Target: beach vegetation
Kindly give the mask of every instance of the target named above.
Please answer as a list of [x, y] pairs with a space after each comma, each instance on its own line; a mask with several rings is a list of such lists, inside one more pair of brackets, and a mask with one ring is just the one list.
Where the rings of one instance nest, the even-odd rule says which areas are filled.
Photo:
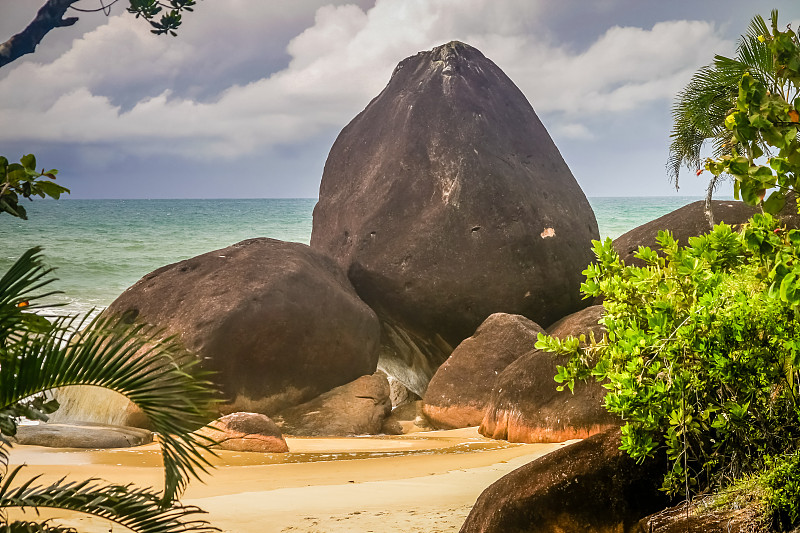
[[668, 231], [658, 235], [659, 251], [641, 247], [635, 256], [645, 262], [645, 267], [625, 266], [609, 240], [594, 243], [597, 262], [588, 267], [582, 290], [589, 297], [603, 296], [606, 314], [602, 320], [607, 332], [602, 339], [590, 339], [585, 346], [576, 338], [561, 340], [541, 335], [536, 347], [572, 356], [555, 377], [561, 388], [573, 388], [576, 380], [595, 378], [607, 389], [605, 407], [623, 420], [621, 448], [639, 462], [664, 451], [670, 463], [662, 488], [670, 494], [689, 494], [721, 486], [765, 466], [765, 456], [775, 456], [795, 448], [800, 438], [800, 320], [792, 290], [775, 281], [774, 269], [787, 253], [800, 261], [800, 230], [783, 231], [769, 214], [755, 216], [742, 232], [721, 223], [708, 234], [690, 239], [687, 246], [680, 246]]
[[[746, 32], [739, 38], [734, 57], [716, 55], [712, 63], [699, 69], [684, 88], [677, 94], [672, 109], [673, 123], [667, 165], [668, 176], [678, 189], [680, 170], [684, 167], [700, 175], [703, 169], [702, 152], [709, 144], [713, 158], [730, 155], [734, 151], [741, 152], [743, 147], [739, 140], [733, 138], [725, 123], [726, 118], [736, 106], [740, 82], [745, 72], [773, 92], [785, 88], [786, 84], [775, 71], [771, 52], [767, 43], [761, 36], [769, 34], [769, 27], [763, 16], [757, 15], [751, 21]], [[707, 189], [705, 210], [709, 223], [709, 230], [714, 224], [711, 199], [721, 174], [713, 174]], [[771, 17], [773, 24], [777, 19], [777, 11], [773, 11]], [[756, 142], [762, 149], [766, 148], [763, 141]]]
[[0, 155], [0, 213], [6, 213], [22, 219], [27, 219], [27, 213], [24, 205], [19, 204], [22, 198], [30, 200], [35, 197], [59, 199], [62, 194], [68, 194], [70, 190], [55, 182], [58, 171], [56, 169], [36, 171], [36, 157], [32, 154], [27, 154], [21, 158], [19, 163], [10, 163], [6, 157]]
[[[196, 516], [203, 511], [195, 507], [182, 505], [177, 499], [191, 478], [196, 478], [208, 470], [211, 439], [193, 433], [215, 417], [215, 394], [207, 373], [199, 369], [197, 357], [182, 348], [177, 340], [150, 326], [103, 314], [93, 319], [83, 316], [45, 316], [49, 308], [45, 300], [55, 292], [49, 289], [54, 279], [46, 266], [40, 249], [34, 248], [24, 253], [0, 279], [0, 522], [2, 531], [70, 531], [48, 523], [42, 524], [35, 521], [10, 521], [7, 512], [13, 508], [37, 512], [44, 507], [83, 512], [105, 518], [137, 532], [204, 532], [217, 530]], [[59, 406], [50, 393], [54, 388], [87, 385], [113, 390], [127, 397], [145, 413], [158, 437], [163, 458], [164, 487], [161, 491], [93, 479], [77, 481], [61, 480], [51, 483], [40, 482], [36, 477], [25, 477], [26, 466], [9, 467], [9, 455], [20, 418], [43, 421]]]
[[[779, 29], [777, 11], [772, 12], [769, 25], [757, 16], [739, 47], [739, 63], [718, 56], [714, 65], [701, 71], [680, 97], [688, 127], [681, 142], [695, 140], [679, 150], [671, 146], [674, 163], [698, 163], [700, 145], [707, 139], [714, 139], [716, 153], [703, 166], [715, 177], [731, 175], [736, 197], [763, 210], [737, 231], [723, 223], [680, 246], [669, 232], [658, 233], [658, 251], [641, 246], [635, 256], [645, 264], [641, 268], [624, 264], [609, 240], [593, 242], [597, 262], [586, 269], [582, 290], [587, 297], [602, 297], [607, 312], [602, 320], [606, 330], [602, 339], [556, 339], [541, 335], [536, 347], [571, 356], [554, 377], [562, 389], [573, 389], [576, 379], [598, 379], [607, 389], [605, 407], [622, 418], [621, 448], [639, 462], [662, 452], [670, 464], [663, 480], [663, 491], [686, 496], [741, 484], [745, 479], [757, 479], [764, 510], [774, 523], [797, 525], [800, 520], [800, 460], [797, 455], [800, 431], [800, 230], [783, 228], [770, 214], [783, 210], [800, 174], [800, 41], [792, 28]], [[735, 77], [736, 92], [731, 94], [730, 81]], [[714, 120], [700, 112], [707, 107]]]
[[725, 126], [725, 119], [735, 106], [740, 79], [747, 72], [759, 79], [765, 86], [776, 87], [779, 83], [774, 74], [771, 54], [766, 43], [761, 37], [769, 32], [768, 24], [761, 15], [757, 15], [751, 21], [745, 34], [738, 39], [734, 57], [715, 55], [712, 63], [701, 68], [693, 75], [689, 82], [676, 96], [672, 109], [673, 122], [667, 167], [669, 178], [678, 186], [680, 171], [683, 167], [693, 172], [703, 167], [702, 149], [710, 143], [713, 155], [730, 154], [735, 145], [730, 144], [730, 131]]

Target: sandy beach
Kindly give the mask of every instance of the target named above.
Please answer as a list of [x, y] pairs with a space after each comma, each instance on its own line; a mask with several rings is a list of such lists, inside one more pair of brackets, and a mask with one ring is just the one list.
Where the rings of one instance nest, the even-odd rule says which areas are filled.
[[[284, 454], [262, 454], [221, 451], [214, 462], [217, 467], [203, 481], [191, 483], [181, 501], [206, 509], [208, 522], [226, 532], [247, 533], [423, 532], [428, 533], [457, 532], [478, 496], [491, 483], [508, 472], [566, 444], [513, 444], [482, 438], [474, 427], [460, 430], [425, 432], [396, 436], [334, 438], [286, 438], [291, 452]], [[32, 446], [14, 446], [11, 455], [12, 464], [27, 463], [25, 478], [40, 473], [43, 480], [55, 480], [66, 475], [73, 479], [98, 477], [109, 481], [161, 486], [160, 456], [156, 444], [136, 448], [99, 451], [55, 449]], [[122, 533], [126, 528], [98, 519], [60, 514], [62, 524], [70, 525], [88, 533]]]

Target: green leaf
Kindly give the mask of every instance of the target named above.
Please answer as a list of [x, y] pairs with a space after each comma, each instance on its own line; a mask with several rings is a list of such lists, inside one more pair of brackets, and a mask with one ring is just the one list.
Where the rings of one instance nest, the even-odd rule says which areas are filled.
[[791, 303], [795, 296], [795, 288], [798, 282], [797, 277], [792, 273], [788, 273], [783, 279], [780, 286], [779, 297], [780, 295], [781, 300]]
[[757, 205], [764, 197], [766, 191], [762, 188], [760, 183], [749, 182], [745, 184], [743, 182], [741, 189], [742, 200], [746, 203], [752, 205]]
[[767, 118], [762, 115], [758, 114], [754, 114], [749, 117], [749, 121], [752, 126], [759, 129], [767, 129], [772, 127], [774, 125]]
[[50, 181], [40, 181], [36, 183], [36, 188], [40, 190], [45, 194], [50, 197], [55, 199], [59, 199], [61, 194], [70, 192], [68, 189]]
[[20, 161], [23, 167], [34, 172], [36, 168], [36, 157], [32, 154], [28, 154], [23, 156]]
[[740, 175], [742, 176], [749, 175], [750, 165], [749, 161], [743, 157], [738, 157], [731, 160], [729, 167], [729, 172], [734, 175]]
[[783, 192], [779, 191], [773, 191], [770, 195], [763, 203], [763, 209], [767, 212], [773, 214], [780, 212], [784, 208], [786, 204], [786, 196]]

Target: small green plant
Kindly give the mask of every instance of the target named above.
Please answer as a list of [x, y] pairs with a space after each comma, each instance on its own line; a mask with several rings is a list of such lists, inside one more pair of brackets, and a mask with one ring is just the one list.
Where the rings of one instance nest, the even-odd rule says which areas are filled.
[[27, 219], [27, 214], [24, 206], [20, 205], [20, 198], [31, 199], [35, 196], [43, 198], [48, 197], [58, 199], [62, 194], [71, 192], [67, 188], [55, 183], [56, 176], [58, 172], [56, 169], [36, 171], [36, 158], [32, 153], [22, 157], [19, 163], [10, 163], [6, 157], [0, 156], [0, 213], [4, 212], [23, 219]]
[[800, 231], [782, 232], [770, 215], [757, 215], [741, 234], [724, 224], [717, 225], [711, 233], [690, 239], [688, 246], [679, 246], [669, 232], [659, 232], [660, 253], [643, 247], [635, 255], [646, 263], [645, 267], [625, 266], [609, 240], [594, 243], [598, 263], [588, 266], [582, 290], [589, 297], [604, 296], [606, 336], [583, 347], [577, 338], [561, 340], [541, 335], [536, 347], [572, 356], [567, 365], [559, 366], [555, 380], [571, 390], [576, 380], [596, 377], [608, 390], [605, 400], [607, 409], [623, 418], [622, 449], [639, 462], [663, 450], [671, 463], [662, 488], [669, 493], [689, 493], [720, 485], [760, 467], [763, 455], [780, 453], [797, 443], [800, 436], [797, 405], [800, 359], [800, 318], [793, 303], [781, 298], [773, 275], [778, 253], [793, 253], [796, 262], [800, 248], [792, 248], [800, 239]]

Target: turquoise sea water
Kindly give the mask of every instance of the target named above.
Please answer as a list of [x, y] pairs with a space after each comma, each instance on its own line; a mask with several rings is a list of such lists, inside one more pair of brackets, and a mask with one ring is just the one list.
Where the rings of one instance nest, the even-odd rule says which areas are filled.
[[[29, 221], [22, 221], [0, 214], [0, 272], [4, 272], [25, 249], [36, 245], [43, 246], [49, 265], [57, 268], [56, 275], [60, 280], [53, 287], [65, 292], [51, 299], [64, 305], [62, 312], [80, 312], [107, 306], [122, 292], [146, 274], [162, 266], [255, 237], [268, 237], [307, 244], [310, 240], [312, 212], [317, 199], [178, 200], [67, 200], [26, 203]], [[616, 237], [633, 228], [699, 198], [679, 197], [605, 198], [590, 198], [602, 236]]]

